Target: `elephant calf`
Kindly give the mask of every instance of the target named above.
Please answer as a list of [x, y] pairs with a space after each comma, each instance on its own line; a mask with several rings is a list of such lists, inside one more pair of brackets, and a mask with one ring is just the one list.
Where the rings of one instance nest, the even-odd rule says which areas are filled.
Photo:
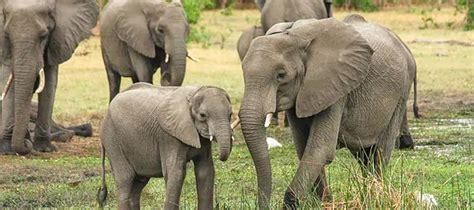
[[[101, 129], [101, 139], [103, 147], [103, 161], [106, 150], [112, 168], [118, 193], [119, 209], [139, 209], [140, 193], [151, 177], [164, 177], [166, 184], [166, 201], [163, 209], [178, 209], [181, 190], [185, 176], [187, 161], [193, 161], [196, 178], [199, 209], [212, 209], [214, 174], [213, 162], [211, 152], [211, 144], [213, 140], [218, 142], [219, 159], [223, 161], [227, 160], [231, 151], [232, 139], [232, 132], [230, 121], [232, 110], [229, 96], [224, 90], [214, 87], [156, 87], [146, 83], [137, 83], [118, 95], [112, 100]], [[106, 198], [107, 190], [103, 179], [103, 184], [98, 196], [99, 203], [102, 205]]]

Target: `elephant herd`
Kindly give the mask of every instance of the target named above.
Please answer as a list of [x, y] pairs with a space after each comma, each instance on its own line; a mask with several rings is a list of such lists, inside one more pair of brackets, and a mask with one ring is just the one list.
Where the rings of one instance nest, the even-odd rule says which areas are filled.
[[[416, 97], [416, 63], [409, 49], [395, 33], [385, 27], [367, 22], [361, 15], [349, 15], [341, 21], [331, 17], [331, 0], [255, 0], [261, 15], [261, 27], [253, 27], [243, 33], [236, 46], [242, 63], [245, 90], [237, 120], [231, 124], [232, 111], [230, 97], [222, 88], [208, 86], [181, 86], [184, 79], [188, 54], [185, 42], [190, 30], [183, 7], [179, 0], [169, 3], [157, 0], [111, 0], [104, 9], [100, 21], [102, 55], [109, 84], [109, 107], [100, 131], [102, 154], [103, 183], [97, 199], [102, 206], [107, 196], [105, 181], [105, 155], [109, 158], [117, 190], [120, 209], [138, 209], [140, 205], [140, 193], [151, 177], [164, 177], [166, 184], [165, 209], [177, 209], [188, 161], [194, 162], [199, 209], [213, 209], [214, 168], [211, 152], [211, 142], [218, 142], [219, 160], [226, 161], [232, 151], [233, 131], [239, 123], [256, 168], [258, 193], [257, 198], [259, 208], [269, 208], [272, 194], [272, 174], [266, 139], [266, 130], [274, 113], [284, 111], [289, 122], [299, 162], [296, 173], [286, 191], [283, 200], [285, 208], [293, 209], [313, 191], [318, 198], [323, 199], [329, 194], [324, 167], [333, 161], [337, 149], [346, 147], [366, 171], [371, 164], [374, 176], [379, 176], [383, 165], [387, 164], [395, 147], [413, 147], [407, 121], [407, 102], [412, 83], [415, 89], [414, 111], [417, 116]], [[92, 129], [87, 125], [65, 128], [52, 120], [52, 111], [58, 78], [58, 65], [70, 59], [79, 43], [90, 36], [90, 30], [97, 24], [99, 13], [95, 0], [0, 0], [0, 52], [2, 95], [0, 154], [27, 154], [34, 150], [41, 152], [51, 152], [57, 150], [50, 140], [63, 133], [90, 136]], [[131, 77], [134, 84], [120, 93], [121, 77]], [[153, 86], [153, 75], [160, 68], [161, 87]], [[34, 93], [38, 93], [38, 105], [31, 102]]]

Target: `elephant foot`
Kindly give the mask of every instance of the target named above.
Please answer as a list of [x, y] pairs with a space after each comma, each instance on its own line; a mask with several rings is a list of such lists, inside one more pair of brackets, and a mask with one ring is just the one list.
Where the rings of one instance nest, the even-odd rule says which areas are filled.
[[399, 137], [399, 149], [414, 149], [414, 143], [412, 138], [410, 134], [404, 134]]
[[14, 155], [15, 153], [12, 148], [11, 145], [11, 141], [2, 140], [1, 142], [0, 140], [0, 155]]
[[42, 137], [40, 138], [35, 138], [33, 145], [34, 150], [38, 152], [53, 152], [57, 150], [56, 146], [53, 145], [50, 140], [46, 137]]
[[299, 203], [298, 205], [298, 200], [293, 192], [289, 191], [286, 191], [284, 197], [284, 205], [283, 209], [298, 209]]
[[72, 139], [75, 134], [75, 132], [74, 131], [66, 130], [65, 131], [61, 131], [57, 132], [51, 134], [51, 141], [60, 142], [65, 142], [71, 139]]
[[76, 126], [72, 126], [65, 129], [74, 131], [74, 134], [78, 136], [87, 137], [91, 137], [93, 134], [93, 129], [91, 124], [89, 123], [84, 124]]

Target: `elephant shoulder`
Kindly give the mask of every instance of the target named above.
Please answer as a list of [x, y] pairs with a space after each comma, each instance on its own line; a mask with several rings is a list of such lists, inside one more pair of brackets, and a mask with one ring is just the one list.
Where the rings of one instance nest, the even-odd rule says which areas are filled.
[[149, 89], [156, 88], [158, 87], [154, 86], [151, 84], [143, 82], [139, 82], [134, 84], [133, 84], [127, 88], [122, 92], [124, 92], [132, 90], [141, 89]]
[[343, 22], [350, 24], [359, 23], [367, 23], [366, 19], [362, 16], [358, 14], [351, 14], [347, 16], [343, 19]]

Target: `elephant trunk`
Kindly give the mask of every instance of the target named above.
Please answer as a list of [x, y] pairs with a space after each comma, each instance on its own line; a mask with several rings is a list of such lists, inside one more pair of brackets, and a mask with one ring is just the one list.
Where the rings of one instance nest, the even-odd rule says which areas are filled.
[[258, 204], [261, 209], [268, 209], [270, 203], [272, 188], [272, 176], [271, 165], [268, 152], [266, 140], [266, 133], [264, 125], [264, 119], [266, 114], [265, 107], [261, 99], [264, 98], [261, 94], [249, 94], [246, 88], [244, 97], [239, 114], [241, 121], [241, 126], [244, 137], [252, 157], [256, 169], [258, 188]]
[[27, 126], [29, 121], [32, 95], [34, 86], [40, 67], [35, 61], [37, 56], [32, 49], [36, 47], [35, 43], [17, 43], [12, 46], [13, 56], [14, 96], [14, 113], [15, 117], [14, 122], [14, 127], [12, 139], [12, 147], [15, 152], [21, 155], [25, 155], [31, 152], [32, 146], [31, 142], [24, 137], [27, 132]]
[[218, 143], [219, 159], [222, 161], [226, 161], [230, 155], [232, 148], [232, 131], [229, 125], [229, 121], [226, 119], [219, 121], [218, 125], [216, 132], [216, 136]]
[[172, 43], [167, 45], [165, 51], [169, 56], [169, 60], [164, 65], [164, 72], [162, 72], [161, 85], [166, 86], [181, 86], [183, 82], [185, 74], [186, 66], [186, 59], [187, 53], [186, 46], [184, 38], [176, 38], [171, 41], [166, 43]]

